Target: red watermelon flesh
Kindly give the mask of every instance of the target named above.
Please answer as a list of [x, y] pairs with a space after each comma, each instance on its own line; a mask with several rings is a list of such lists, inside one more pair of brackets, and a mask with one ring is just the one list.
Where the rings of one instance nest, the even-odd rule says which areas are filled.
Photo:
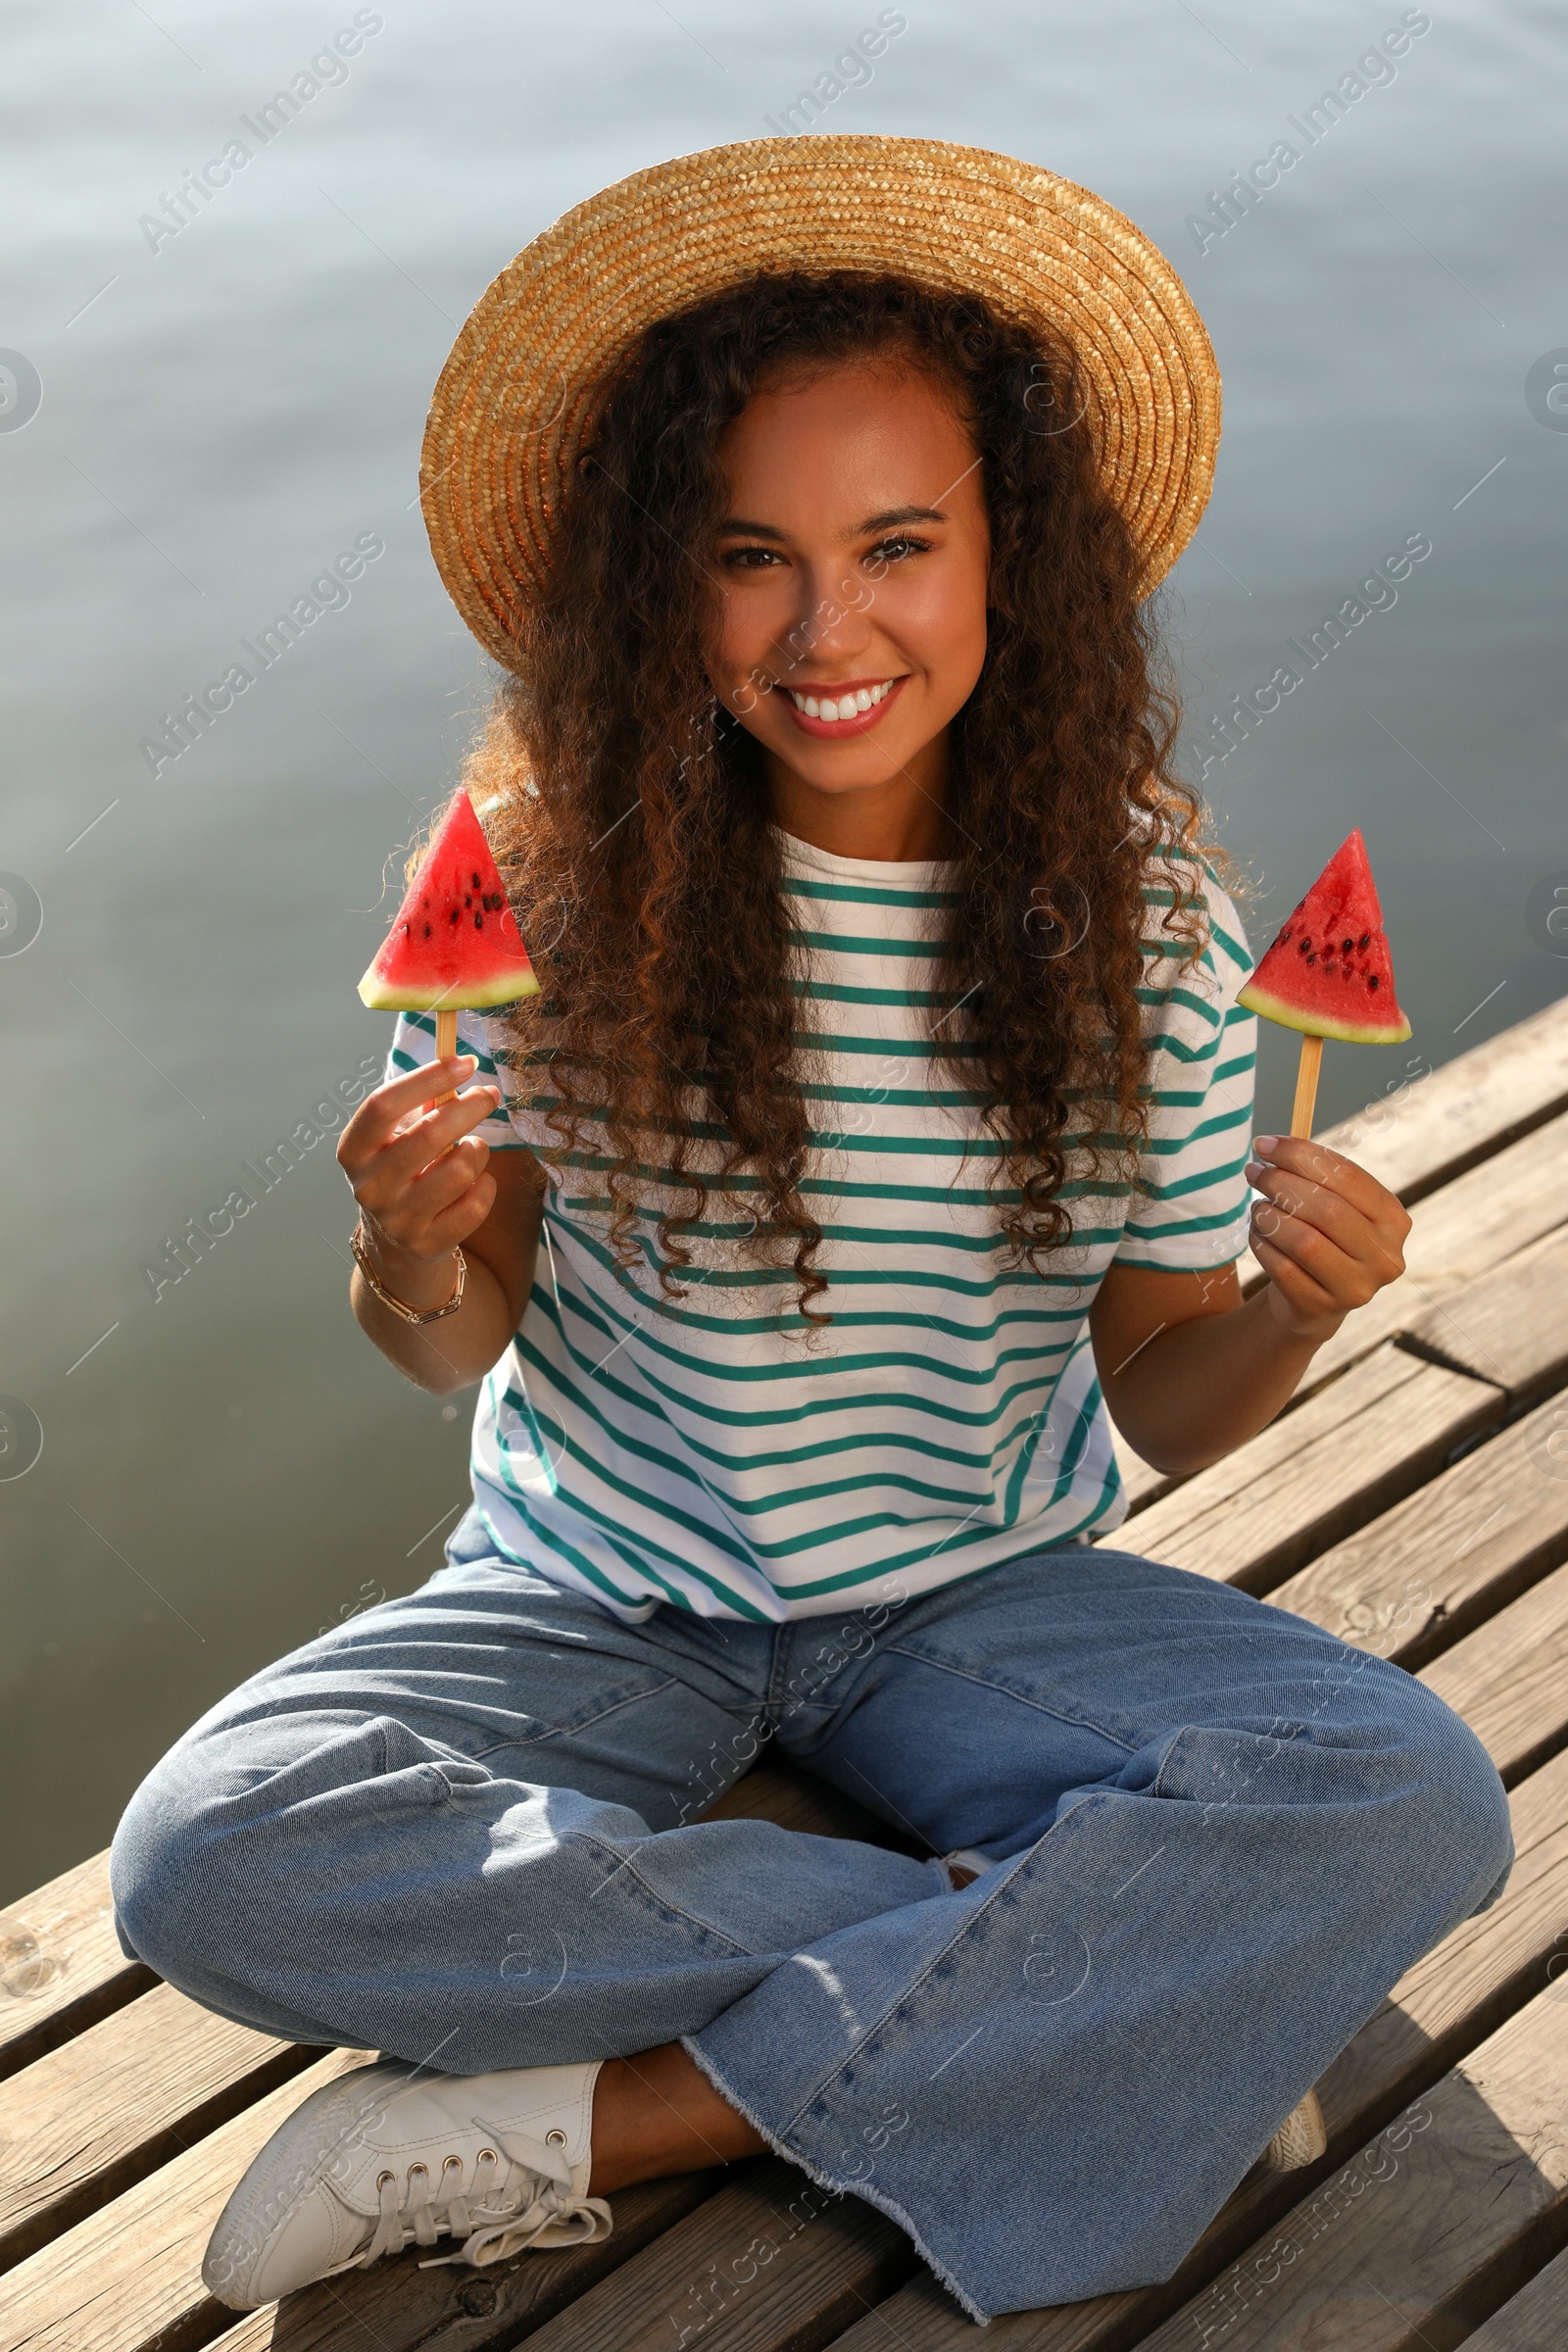
[[1291, 915], [1238, 997], [1243, 1004], [1273, 1021], [1304, 1033], [1353, 1042], [1390, 1043], [1408, 1039], [1412, 1029], [1397, 1004], [1390, 951], [1363, 837], [1358, 828], [1351, 833]]
[[373, 1009], [427, 1010], [490, 1007], [538, 993], [538, 984], [486, 838], [466, 792], [460, 789], [421, 861], [384, 945], [358, 986], [363, 1002]]

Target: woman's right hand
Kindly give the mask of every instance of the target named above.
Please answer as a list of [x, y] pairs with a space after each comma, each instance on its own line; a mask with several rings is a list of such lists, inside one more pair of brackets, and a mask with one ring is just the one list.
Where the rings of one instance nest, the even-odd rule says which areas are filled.
[[[338, 1140], [337, 1156], [358, 1202], [367, 1243], [378, 1263], [384, 1260], [390, 1285], [404, 1295], [392, 1276], [444, 1261], [485, 1222], [496, 1198], [496, 1178], [486, 1170], [490, 1148], [472, 1133], [501, 1104], [501, 1091], [493, 1085], [478, 1086], [437, 1105], [431, 1100], [472, 1076], [478, 1062], [466, 1054], [419, 1067], [377, 1089], [359, 1106]], [[451, 1290], [450, 1266], [446, 1266], [435, 1287]]]

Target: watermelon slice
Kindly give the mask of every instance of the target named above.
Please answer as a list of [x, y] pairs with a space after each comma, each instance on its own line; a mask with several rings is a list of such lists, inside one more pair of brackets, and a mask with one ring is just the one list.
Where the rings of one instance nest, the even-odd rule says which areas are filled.
[[1398, 1006], [1389, 947], [1363, 836], [1354, 829], [1290, 916], [1238, 997], [1243, 1005], [1278, 1023], [1309, 1035], [1362, 1043], [1394, 1043], [1410, 1037], [1411, 1025]]
[[424, 1011], [491, 1007], [538, 993], [538, 983], [488, 843], [466, 790], [459, 790], [415, 875], [385, 943], [358, 986], [364, 1004], [370, 1008]]

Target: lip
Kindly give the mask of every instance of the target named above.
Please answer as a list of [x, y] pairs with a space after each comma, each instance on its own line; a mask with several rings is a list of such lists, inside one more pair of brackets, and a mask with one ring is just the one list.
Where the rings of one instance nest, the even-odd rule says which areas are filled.
[[[807, 715], [794, 703], [789, 686], [781, 682], [775, 690], [789, 718], [804, 732], [819, 740], [843, 741], [860, 736], [869, 731], [883, 718], [896, 702], [906, 679], [907, 673], [894, 681], [880, 703], [849, 719], [826, 721]], [[822, 694], [830, 691], [837, 696], [870, 688], [883, 682], [881, 677], [862, 678], [805, 683], [796, 687], [795, 691]]]

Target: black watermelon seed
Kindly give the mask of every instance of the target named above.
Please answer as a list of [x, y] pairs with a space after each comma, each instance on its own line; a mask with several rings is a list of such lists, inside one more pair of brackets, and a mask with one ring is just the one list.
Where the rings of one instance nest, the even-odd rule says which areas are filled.
[[472, 887], [475, 891], [479, 890], [481, 886], [479, 873], [474, 873], [472, 877]]
[[428, 939], [431, 935], [431, 926], [427, 921], [423, 926], [423, 936]]
[[1367, 984], [1369, 989], [1375, 992], [1379, 986], [1379, 980], [1376, 974], [1368, 976]]
[[1348, 937], [1341, 944], [1341, 952], [1347, 956], [1350, 954], [1352, 950], [1353, 944], [1352, 940]]
[[1310, 935], [1303, 935], [1300, 944], [1300, 948], [1301, 952], [1310, 952], [1312, 944]]
[[1361, 937], [1358, 943], [1358, 951], [1364, 954], [1369, 944], [1371, 935], [1370, 933], [1365, 933]]
[[1307, 959], [1309, 965], [1314, 965], [1318, 962], [1317, 955], [1308, 953]]
[[483, 913], [476, 911], [474, 915], [474, 927], [482, 930], [484, 918]]

